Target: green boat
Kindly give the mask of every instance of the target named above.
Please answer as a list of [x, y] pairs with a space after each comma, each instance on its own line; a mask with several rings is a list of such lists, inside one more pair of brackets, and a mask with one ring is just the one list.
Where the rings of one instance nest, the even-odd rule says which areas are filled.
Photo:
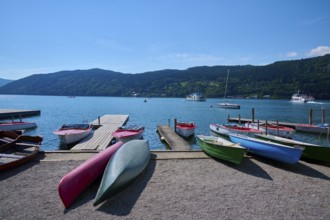
[[142, 172], [146, 167], [149, 161], [150, 155], [150, 151], [148, 141], [144, 140], [133, 140], [126, 143], [119, 148], [109, 161], [106, 167], [97, 193], [95, 199], [94, 206], [99, 204], [123, 190], [133, 182]]
[[269, 141], [278, 143], [291, 146], [300, 146], [305, 148], [302, 154], [301, 158], [310, 159], [327, 162], [330, 162], [330, 147], [326, 147], [318, 145], [308, 143], [289, 139], [276, 136], [267, 134], [257, 134], [256, 137], [265, 140], [269, 140]]
[[233, 143], [225, 139], [224, 138], [211, 136], [198, 135], [196, 136], [197, 142], [204, 152], [213, 157], [231, 162], [235, 164], [240, 164], [243, 158], [246, 151], [246, 149], [238, 144]]

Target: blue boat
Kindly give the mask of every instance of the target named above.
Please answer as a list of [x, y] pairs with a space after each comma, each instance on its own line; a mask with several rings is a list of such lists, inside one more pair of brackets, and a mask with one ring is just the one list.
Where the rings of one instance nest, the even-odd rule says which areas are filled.
[[234, 134], [229, 134], [229, 136], [232, 142], [236, 143], [240, 143], [243, 147], [247, 148], [247, 151], [251, 153], [278, 161], [290, 164], [293, 164], [297, 162], [300, 158], [304, 149], [303, 147], [293, 147], [285, 145], [262, 140], [242, 135]]

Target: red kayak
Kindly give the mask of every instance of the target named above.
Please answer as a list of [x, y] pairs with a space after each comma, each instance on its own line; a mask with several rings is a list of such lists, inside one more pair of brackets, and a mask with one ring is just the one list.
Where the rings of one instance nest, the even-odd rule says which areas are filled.
[[123, 142], [117, 142], [117, 143], [109, 147], [87, 160], [71, 171], [62, 178], [58, 186], [59, 195], [65, 207], [65, 208], [69, 208], [78, 196], [96, 179], [103, 174], [106, 166], [111, 157], [123, 144]]

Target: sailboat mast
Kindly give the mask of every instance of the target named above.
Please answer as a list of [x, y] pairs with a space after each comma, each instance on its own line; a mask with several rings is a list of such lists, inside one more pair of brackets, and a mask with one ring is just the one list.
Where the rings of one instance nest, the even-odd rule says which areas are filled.
[[224, 98], [226, 98], [227, 86], [229, 73], [229, 68], [227, 71], [227, 77], [226, 81], [225, 90]]

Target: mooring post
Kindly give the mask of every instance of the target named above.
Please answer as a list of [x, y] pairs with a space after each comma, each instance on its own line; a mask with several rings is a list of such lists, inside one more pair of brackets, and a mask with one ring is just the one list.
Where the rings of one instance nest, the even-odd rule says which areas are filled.
[[259, 123], [260, 123], [258, 119], [257, 122], [257, 130], [261, 130], [259, 128]]
[[98, 116], [98, 124], [100, 127], [100, 116]]
[[252, 110], [252, 121], [254, 124], [255, 111], [253, 107]]
[[239, 125], [241, 125], [241, 115], [239, 113]]
[[265, 130], [266, 136], [268, 133], [268, 126], [267, 128], [268, 124], [267, 120], [264, 122], [266, 123], [265, 126]]
[[176, 128], [177, 120], [175, 117], [174, 122], [174, 130], [176, 133]]
[[277, 119], [276, 123], [277, 127], [277, 136], [279, 136], [279, 123]]
[[325, 109], [323, 108], [321, 108], [322, 116], [322, 124], [324, 124], [326, 120], [326, 118]]
[[228, 114], [227, 123], [231, 122], [230, 121], [230, 114]]
[[168, 125], [170, 128], [170, 119], [168, 119]]
[[312, 125], [312, 115], [313, 111], [314, 110], [310, 109], [309, 114], [309, 124]]

